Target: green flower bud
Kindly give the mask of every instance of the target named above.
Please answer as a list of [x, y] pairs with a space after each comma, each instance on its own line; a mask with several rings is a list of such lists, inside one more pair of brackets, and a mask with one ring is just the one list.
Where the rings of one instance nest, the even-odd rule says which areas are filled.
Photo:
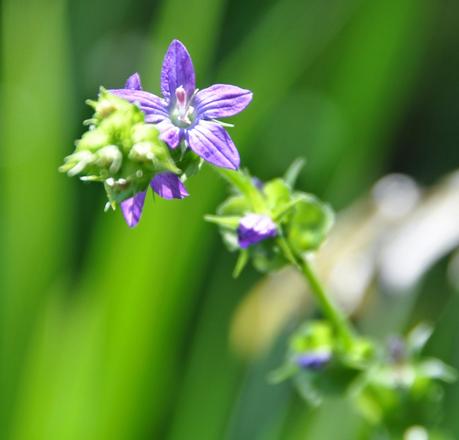
[[96, 151], [105, 146], [109, 144], [110, 139], [108, 134], [99, 129], [92, 128], [83, 135], [81, 139], [76, 142], [77, 150], [83, 150]]
[[153, 162], [154, 158], [153, 148], [153, 144], [150, 142], [140, 142], [135, 144], [134, 144], [129, 153], [129, 158], [135, 161], [140, 162]]
[[144, 124], [140, 123], [133, 126], [132, 129], [132, 139], [134, 143], [139, 143], [145, 141], [150, 141], [154, 143], [159, 141], [159, 132], [156, 127], [152, 125]]
[[231, 252], [242, 248], [240, 260], [246, 262], [251, 260], [256, 269], [262, 272], [272, 272], [293, 261], [297, 255], [317, 250], [323, 242], [333, 224], [334, 216], [330, 207], [311, 194], [295, 191], [292, 187], [302, 163], [297, 160], [287, 172], [285, 178], [277, 178], [265, 183], [243, 172], [219, 171], [233, 186], [233, 194], [218, 208], [216, 216], [206, 216], [208, 220], [218, 225], [224, 241]]
[[121, 152], [116, 145], [109, 145], [104, 147], [97, 152], [97, 164], [102, 167], [108, 168], [109, 174], [116, 174], [120, 170], [122, 163], [123, 157]]
[[82, 180], [103, 182], [110, 205], [114, 207], [118, 203], [146, 189], [151, 180], [158, 174], [167, 171], [177, 174], [181, 173], [170, 154], [169, 149], [165, 143], [161, 141], [158, 130], [154, 125], [145, 123], [144, 113], [135, 105], [110, 93], [102, 88], [97, 101], [88, 101], [88, 104], [94, 108], [95, 112], [92, 118], [86, 122], [90, 129], [76, 143], [76, 151], [65, 159], [60, 171], [65, 172], [70, 176], [79, 175]]
[[89, 151], [83, 150], [84, 151], [79, 151], [69, 156], [64, 159], [64, 164], [59, 169], [60, 172], [65, 172], [71, 177], [75, 176], [83, 172], [88, 166], [93, 164], [96, 159], [95, 155]]

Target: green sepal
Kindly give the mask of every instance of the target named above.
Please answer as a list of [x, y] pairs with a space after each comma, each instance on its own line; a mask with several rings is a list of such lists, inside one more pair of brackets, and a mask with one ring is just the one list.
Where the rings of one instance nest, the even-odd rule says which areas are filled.
[[334, 222], [334, 215], [332, 210], [329, 205], [322, 202], [314, 196], [304, 193], [297, 193], [298, 200], [287, 225], [287, 239], [291, 247], [299, 254], [317, 249], [326, 237]]
[[201, 169], [204, 163], [204, 160], [189, 149], [185, 149], [185, 151], [181, 151], [183, 150], [178, 148], [171, 151], [172, 158], [173, 158], [182, 171], [181, 178], [184, 183], [187, 180], [191, 177], [197, 174]]
[[454, 383], [458, 378], [458, 374], [456, 369], [446, 364], [442, 361], [438, 359], [434, 358], [424, 358], [417, 366], [417, 371], [418, 375], [431, 379], [438, 380], [448, 383]]
[[299, 371], [299, 367], [291, 362], [286, 362], [275, 370], [269, 373], [268, 377], [268, 381], [272, 384], [278, 384], [287, 380], [294, 376]]
[[425, 346], [429, 340], [433, 332], [433, 327], [425, 323], [419, 323], [408, 333], [406, 341], [406, 346], [409, 352], [409, 355], [415, 356], [421, 353]]
[[237, 171], [225, 169], [220, 169], [219, 172], [232, 186], [235, 190], [246, 198], [250, 206], [250, 211], [258, 213], [268, 213], [268, 209], [266, 200], [261, 191], [256, 186], [251, 176], [245, 171]]
[[230, 197], [218, 207], [217, 211], [218, 215], [228, 216], [235, 215], [242, 217], [245, 213], [250, 212], [250, 205], [247, 199], [242, 195], [236, 195]]
[[240, 221], [240, 217], [236, 216], [221, 216], [209, 215], [205, 215], [204, 218], [207, 221], [218, 225], [222, 227], [227, 228], [234, 230], [236, 230], [238, 226]]
[[284, 180], [277, 178], [266, 183], [263, 188], [263, 192], [267, 200], [268, 207], [273, 218], [276, 218], [280, 212], [284, 211], [287, 205], [289, 205], [291, 201], [291, 192], [290, 188]]
[[232, 274], [234, 278], [238, 278], [246, 266], [249, 260], [249, 251], [246, 249], [241, 249], [234, 269]]
[[305, 165], [306, 161], [302, 158], [298, 158], [294, 160], [285, 173], [283, 179], [288, 186], [292, 189], [294, 188], [299, 175]]
[[299, 328], [290, 339], [289, 348], [291, 353], [300, 354], [307, 352], [322, 351], [333, 351], [334, 347], [334, 340], [333, 331], [330, 324], [324, 321], [310, 321]]
[[250, 255], [252, 259], [253, 265], [257, 270], [264, 273], [268, 273], [276, 271], [285, 266], [288, 262], [286, 259], [282, 250], [275, 239], [271, 238], [260, 242], [255, 245], [250, 247]]

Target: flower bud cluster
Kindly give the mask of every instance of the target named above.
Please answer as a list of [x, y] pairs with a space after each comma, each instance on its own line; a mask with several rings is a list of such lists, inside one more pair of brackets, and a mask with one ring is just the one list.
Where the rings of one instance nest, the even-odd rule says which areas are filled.
[[241, 250], [240, 257], [235, 271], [236, 275], [241, 271], [247, 261], [251, 260], [256, 268], [264, 273], [278, 269], [284, 265], [292, 263], [293, 258], [292, 251], [297, 255], [317, 249], [323, 241], [332, 225], [334, 217], [331, 208], [313, 195], [294, 190], [294, 185], [299, 168], [297, 163], [293, 163], [297, 173], [288, 170], [284, 178], [279, 178], [263, 183], [245, 173], [239, 172], [225, 171], [225, 176], [231, 183], [234, 190], [232, 195], [218, 208], [217, 215], [210, 215], [205, 218], [218, 225], [224, 241], [230, 251]]
[[309, 321], [303, 325], [291, 336], [284, 365], [271, 374], [271, 380], [276, 383], [291, 378], [302, 396], [312, 405], [319, 405], [326, 397], [347, 396], [369, 423], [388, 426], [393, 430], [393, 438], [401, 438], [401, 433], [411, 426], [423, 421], [435, 422], [436, 409], [442, 382], [453, 382], [457, 377], [456, 371], [438, 359], [423, 356], [422, 351], [431, 333], [431, 329], [422, 324], [414, 328], [406, 338], [391, 338], [387, 345], [361, 338], [355, 338], [351, 344], [345, 345], [336, 335], [329, 323], [325, 321]]
[[103, 182], [109, 201], [113, 207], [122, 201], [140, 192], [144, 191], [154, 176], [163, 172], [171, 172], [177, 174], [181, 173], [170, 154], [167, 146], [160, 140], [157, 128], [153, 125], [145, 123], [144, 113], [135, 105], [110, 93], [102, 88], [97, 101], [87, 101], [94, 110], [94, 116], [85, 123], [90, 127], [76, 143], [75, 151], [64, 159], [64, 163], [59, 170], [66, 173], [70, 176], [79, 176], [81, 180]]

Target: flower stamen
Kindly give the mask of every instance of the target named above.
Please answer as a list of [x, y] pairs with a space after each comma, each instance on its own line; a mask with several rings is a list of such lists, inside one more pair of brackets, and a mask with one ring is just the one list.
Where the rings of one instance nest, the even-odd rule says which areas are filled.
[[176, 104], [171, 114], [172, 118], [176, 125], [182, 128], [189, 127], [193, 122], [195, 118], [195, 108], [190, 105], [199, 89], [195, 89], [192, 95], [188, 99], [185, 88], [182, 85], [177, 88], [175, 92], [176, 98]]

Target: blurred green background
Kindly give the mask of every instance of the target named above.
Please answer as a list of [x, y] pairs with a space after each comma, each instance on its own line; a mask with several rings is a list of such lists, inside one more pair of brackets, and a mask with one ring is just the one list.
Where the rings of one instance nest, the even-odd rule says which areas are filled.
[[[285, 337], [280, 336], [267, 352], [249, 360], [241, 358], [228, 343], [233, 312], [259, 276], [250, 269], [238, 280], [230, 278], [235, 256], [225, 253], [215, 229], [202, 220], [225, 195], [225, 186], [208, 170], [189, 183], [190, 197], [182, 202], [149, 202], [138, 229], [128, 231], [119, 212], [103, 214], [104, 189], [59, 175], [57, 168], [83, 130], [81, 121], [91, 115], [83, 100], [96, 95], [99, 85], [118, 88], [132, 72], [140, 71], [146, 89], [159, 93], [159, 73], [163, 55], [172, 38], [182, 39], [193, 57], [200, 89], [218, 81], [254, 90], [254, 101], [244, 113], [234, 118], [235, 128], [230, 131], [247, 166], [262, 179], [280, 175], [295, 157], [306, 156], [308, 163], [299, 185], [330, 201], [338, 211], [369, 190], [373, 183], [388, 172], [406, 172], [428, 186], [459, 166], [459, 3], [454, 0], [187, 0], [137, 1], [119, 0], [1, 0], [1, 4], [0, 327], [0, 439], [72, 439], [271, 440], [372, 438], [368, 427], [338, 398], [319, 410], [308, 409], [288, 383], [271, 387], [265, 375], [282, 361]], [[428, 350], [459, 367], [459, 301], [445, 274], [447, 262], [442, 260], [417, 290], [414, 307], [399, 330], [420, 315], [437, 323], [437, 330]], [[444, 428], [459, 439], [459, 386], [451, 386], [445, 398]], [[373, 312], [373, 325], [386, 316]], [[398, 309], [397, 300], [387, 308]]]

